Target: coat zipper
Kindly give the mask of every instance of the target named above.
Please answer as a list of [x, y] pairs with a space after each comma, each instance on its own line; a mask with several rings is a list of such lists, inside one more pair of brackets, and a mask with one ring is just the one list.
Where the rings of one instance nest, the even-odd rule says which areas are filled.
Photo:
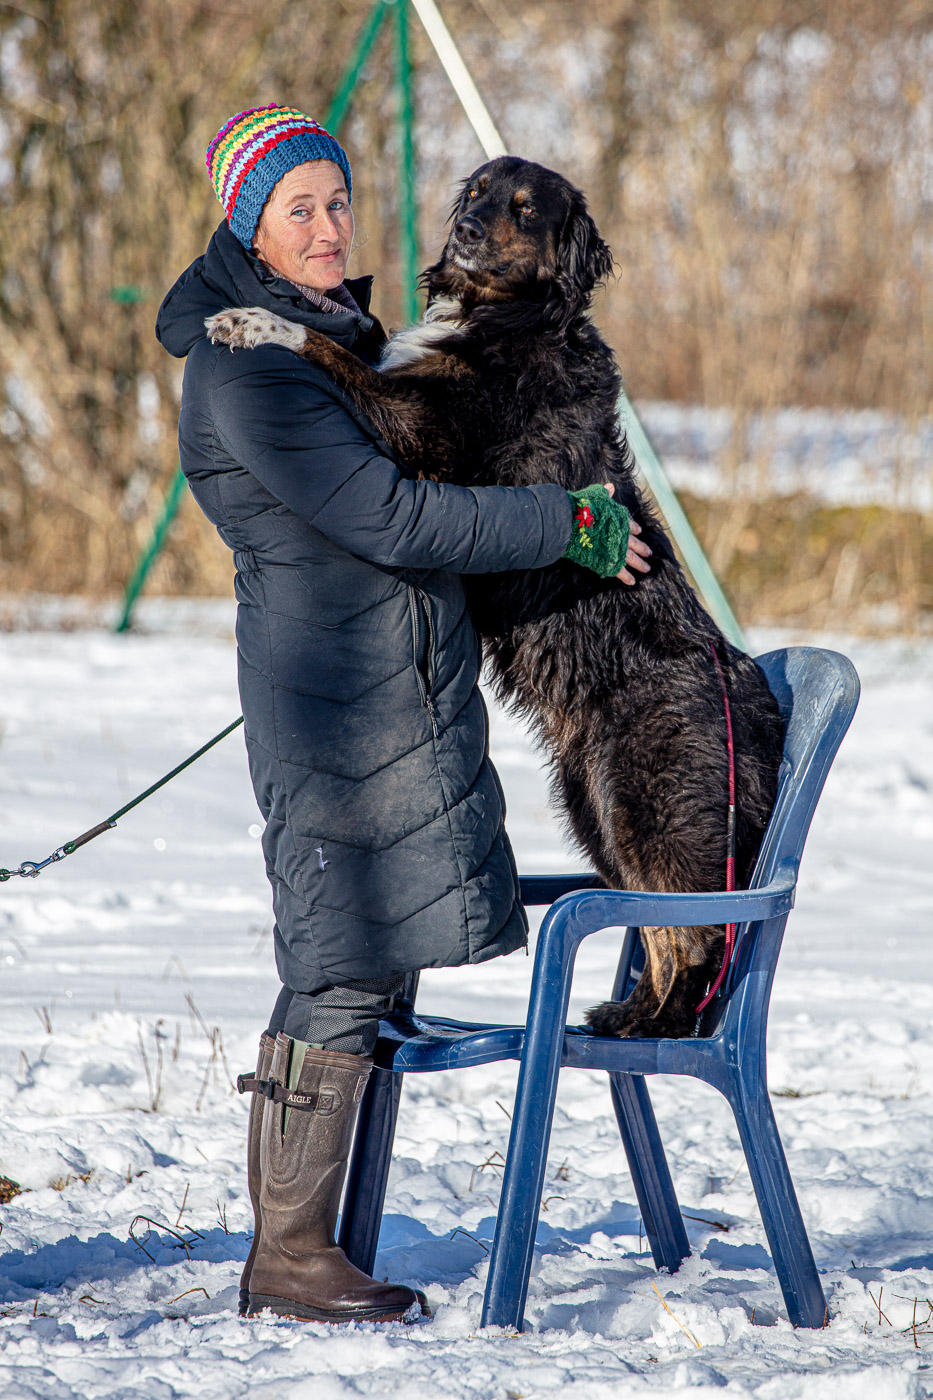
[[[432, 700], [434, 635], [433, 623], [429, 600], [424, 592], [413, 585], [408, 584], [409, 606], [412, 624], [413, 650], [413, 658], [421, 702], [429, 716], [435, 739], [439, 734], [436, 711]], [[425, 662], [422, 666], [420, 640], [421, 642], [421, 620], [423, 616], [427, 626], [427, 646]]]

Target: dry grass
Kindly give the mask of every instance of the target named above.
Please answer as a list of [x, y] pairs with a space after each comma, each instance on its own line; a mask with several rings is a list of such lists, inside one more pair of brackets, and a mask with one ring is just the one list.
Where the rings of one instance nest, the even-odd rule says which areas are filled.
[[741, 619], [764, 624], [796, 625], [846, 631], [861, 630], [882, 632], [907, 625], [921, 626], [933, 619], [933, 517], [916, 512], [886, 510], [880, 506], [848, 507], [825, 505], [803, 496], [777, 497], [737, 505], [687, 496], [682, 497], [701, 541], [717, 563], [724, 586]]
[[0, 1175], [0, 1204], [7, 1204], [17, 1196], [22, 1193], [22, 1187], [16, 1182], [8, 1177]]
[[[635, 400], [666, 399], [733, 408], [738, 425], [781, 404], [880, 407], [913, 423], [930, 415], [933, 378], [933, 272], [927, 136], [933, 114], [933, 7], [922, 0], [846, 0], [827, 8], [799, 0], [580, 0], [466, 0], [448, 16], [505, 135], [522, 153], [557, 166], [585, 187], [622, 270], [599, 312]], [[174, 468], [180, 369], [155, 343], [151, 327], [163, 292], [204, 246], [219, 216], [203, 168], [203, 147], [226, 115], [273, 98], [322, 114], [370, 0], [298, 8], [279, 0], [216, 11], [191, 0], [31, 0], [0, 11], [0, 122], [7, 139], [0, 171], [0, 592], [34, 590], [101, 597], [121, 589], [141, 548]], [[689, 503], [744, 621], [845, 619], [869, 624], [881, 607], [913, 626], [930, 610], [928, 521], [901, 513], [827, 511], [804, 502], [741, 501], [724, 511]], [[364, 73], [344, 137], [354, 159], [359, 271], [379, 269], [376, 310], [389, 325], [399, 322], [395, 135], [390, 42], [384, 38]], [[419, 28], [414, 25], [422, 260], [436, 251], [452, 186], [481, 157]], [[229, 594], [231, 557], [188, 502], [150, 580], [151, 592]], [[727, 475], [744, 460], [741, 430], [720, 465]]]
[[82, 1173], [67, 1173], [63, 1176], [52, 1179], [49, 1183], [50, 1188], [58, 1192], [63, 1192], [71, 1185], [77, 1182], [87, 1185], [94, 1175], [94, 1168]]

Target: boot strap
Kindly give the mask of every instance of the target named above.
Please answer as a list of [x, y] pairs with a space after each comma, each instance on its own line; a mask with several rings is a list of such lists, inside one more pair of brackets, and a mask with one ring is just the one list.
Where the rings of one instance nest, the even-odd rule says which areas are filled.
[[272, 1077], [263, 1080], [254, 1074], [240, 1074], [237, 1078], [237, 1089], [240, 1094], [249, 1093], [258, 1093], [271, 1102], [281, 1104], [290, 1108], [313, 1112], [317, 1110], [319, 1103], [319, 1095], [301, 1094], [294, 1090], [289, 1090]]

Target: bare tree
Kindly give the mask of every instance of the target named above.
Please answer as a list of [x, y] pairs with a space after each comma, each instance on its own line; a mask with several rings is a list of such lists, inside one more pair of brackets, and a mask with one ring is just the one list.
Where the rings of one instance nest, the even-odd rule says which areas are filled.
[[[710, 514], [704, 535], [721, 570], [738, 569], [754, 503], [745, 424], [781, 404], [878, 407], [914, 422], [929, 415], [933, 373], [933, 160], [929, 136], [933, 121], [932, 6], [922, 0], [842, 0], [829, 8], [808, 0], [521, 0], [443, 1], [461, 47], [513, 151], [558, 167], [585, 188], [622, 271], [598, 309], [635, 399], [661, 398], [728, 407], [735, 425], [723, 459], [735, 482], [728, 509]], [[207, 4], [205, 0], [19, 0], [0, 9], [0, 588], [111, 593], [126, 579], [173, 469], [180, 369], [155, 343], [152, 328], [159, 300], [181, 270], [203, 250], [220, 214], [204, 173], [203, 149], [220, 122], [240, 109], [277, 100], [323, 115], [369, 8], [368, 0]], [[384, 35], [362, 74], [343, 136], [354, 161], [359, 271], [378, 271], [376, 311], [390, 326], [400, 321], [397, 158], [390, 7]], [[423, 260], [437, 250], [453, 186], [483, 158], [426, 39], [414, 24], [419, 207]], [[151, 586], [163, 592], [228, 592], [229, 557], [194, 510], [185, 510]], [[916, 519], [893, 534], [897, 596], [924, 608], [922, 556], [927, 525]]]

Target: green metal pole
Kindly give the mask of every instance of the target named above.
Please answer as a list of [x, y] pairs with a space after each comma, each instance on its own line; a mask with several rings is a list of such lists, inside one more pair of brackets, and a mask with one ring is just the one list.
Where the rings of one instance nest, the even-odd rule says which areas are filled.
[[387, 9], [386, 0], [376, 0], [366, 20], [348, 64], [326, 114], [324, 126], [337, 136], [351, 102], [355, 86], [377, 38]]
[[409, 324], [418, 318], [418, 303], [416, 291], [417, 263], [418, 254], [411, 75], [409, 44], [409, 0], [396, 0], [396, 69], [397, 115], [399, 139], [399, 196], [400, 275], [403, 319]]
[[143, 587], [147, 574], [160, 551], [186, 489], [186, 479], [179, 466], [176, 471], [165, 497], [149, 542], [138, 560], [125, 590], [122, 610], [114, 629], [118, 634], [128, 630], [131, 624], [134, 605]]
[[[134, 606], [145, 584], [146, 578], [165, 541], [171, 525], [184, 497], [185, 477], [179, 467], [168, 489], [150, 541], [138, 559], [124, 593], [122, 609], [114, 630], [119, 633], [130, 629]], [[336, 135], [347, 113], [356, 83], [377, 39], [387, 8], [387, 0], [375, 0], [327, 112], [324, 125]], [[140, 289], [119, 287], [112, 290], [111, 297], [122, 302], [141, 300]]]
[[742, 630], [651, 442], [631, 402], [623, 391], [618, 402], [618, 411], [640, 470], [681, 552], [685, 564], [714, 620], [728, 639], [743, 651], [748, 649]]

